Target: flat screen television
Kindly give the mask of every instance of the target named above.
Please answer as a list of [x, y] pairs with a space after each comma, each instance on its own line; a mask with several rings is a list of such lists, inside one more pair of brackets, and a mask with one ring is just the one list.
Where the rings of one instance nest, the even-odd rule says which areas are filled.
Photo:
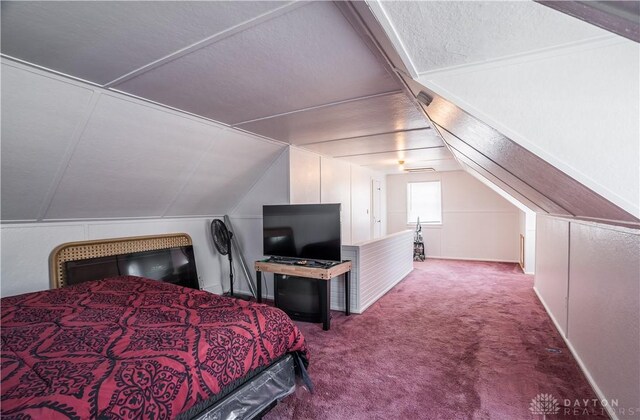
[[340, 216], [341, 204], [302, 204], [298, 205], [263, 205], [263, 255], [288, 259], [298, 259], [318, 261], [341, 261], [341, 221]]

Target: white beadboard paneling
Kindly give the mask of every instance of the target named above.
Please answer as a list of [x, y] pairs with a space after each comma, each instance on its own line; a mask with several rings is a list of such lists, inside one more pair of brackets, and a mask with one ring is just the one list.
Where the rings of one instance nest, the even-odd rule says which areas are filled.
[[231, 124], [357, 97], [397, 90], [399, 85], [386, 70], [334, 4], [327, 2], [314, 2], [267, 21], [159, 67], [117, 86], [121, 90], [181, 109]]
[[166, 213], [168, 216], [183, 215], [223, 214], [233, 209], [281, 153], [285, 149], [286, 145], [263, 140], [251, 135], [231, 130], [227, 130], [220, 132], [212, 133], [210, 140], [212, 144], [200, 162], [198, 168], [190, 177], [187, 184], [181, 190]]
[[176, 195], [189, 174], [193, 164], [206, 152], [212, 138], [222, 133], [219, 128], [154, 107], [114, 96], [102, 95], [59, 185], [45, 219], [140, 217], [160, 217]]
[[320, 202], [320, 189], [321, 185], [320, 162], [320, 155], [297, 148], [291, 146], [290, 151], [290, 204], [312, 204]]
[[359, 287], [360, 312], [364, 312], [368, 307], [374, 303], [413, 270], [413, 231], [407, 230], [356, 245], [358, 252], [358, 268], [357, 275]]
[[34, 72], [23, 70], [2, 60], [2, 120], [1, 137], [2, 221], [36, 219], [42, 207], [46, 204], [49, 192], [54, 185], [58, 174], [64, 167], [67, 155], [74, 144], [74, 137], [87, 116], [92, 90], [70, 83], [65, 83]]
[[341, 228], [342, 244], [351, 244], [351, 171], [348, 163], [325, 157], [321, 157], [321, 203], [341, 203]]
[[[352, 263], [352, 269], [350, 275], [350, 311], [353, 313], [361, 313], [360, 306], [360, 293], [358, 259], [358, 251], [356, 247], [348, 246], [342, 246], [342, 260], [350, 260]], [[330, 307], [332, 310], [345, 311], [344, 276], [340, 276], [332, 280], [331, 289]]]
[[569, 222], [540, 215], [537, 219], [536, 234], [536, 244], [535, 289], [544, 302], [547, 309], [555, 320], [563, 336], [567, 333], [567, 305], [569, 285]]
[[103, 84], [162, 57], [279, 6], [284, 2], [243, 1], [239, 2], [22, 2], [2, 4], [2, 53], [96, 83]]
[[55, 247], [66, 242], [85, 240], [85, 233], [84, 226], [76, 224], [66, 225], [31, 224], [27, 225], [1, 225], [1, 266], [0, 293], [1, 297], [10, 296], [37, 291], [50, 289], [49, 260], [51, 253]]
[[359, 136], [365, 136], [402, 130], [429, 127], [426, 119], [404, 92], [395, 92], [388, 94], [375, 96], [293, 113], [241, 124], [241, 128], [272, 138], [299, 145]]
[[[640, 232], [636, 230], [613, 229], [606, 226], [576, 222], [572, 222], [570, 229], [570, 251], [568, 317], [568, 337], [594, 382], [607, 400], [617, 399], [620, 407], [637, 407], [640, 393], [640, 303]], [[626, 413], [618, 412], [619, 418], [634, 418]]]

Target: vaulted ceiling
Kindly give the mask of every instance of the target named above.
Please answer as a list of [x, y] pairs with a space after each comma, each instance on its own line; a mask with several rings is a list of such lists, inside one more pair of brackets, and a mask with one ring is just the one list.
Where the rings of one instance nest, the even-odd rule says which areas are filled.
[[[402, 91], [398, 80], [363, 36], [355, 30], [339, 3], [324, 2], [2, 2], [2, 53], [7, 56], [120, 92], [174, 108], [271, 139], [322, 151], [326, 155], [353, 160], [377, 170], [397, 171], [399, 157], [411, 164], [436, 167], [441, 170], [460, 168], [419, 109]], [[423, 138], [429, 143], [429, 150], [414, 142], [409, 146], [403, 142], [404, 137]], [[365, 146], [372, 137], [378, 146], [373, 152]]]
[[[152, 217], [219, 214], [230, 210], [288, 143], [384, 172], [398, 172], [398, 159], [408, 167], [431, 167], [437, 170], [464, 169], [482, 174], [535, 210], [555, 213], [559, 204], [546, 177], [536, 189], [525, 181], [536, 173], [507, 170], [509, 155], [490, 156], [489, 143], [479, 141], [465, 154], [453, 127], [434, 106], [445, 103], [498, 131], [516, 145], [587, 188], [585, 194], [603, 198], [624, 212], [560, 209], [559, 214], [599, 217], [638, 214], [638, 44], [533, 2], [154, 2], [2, 2], [2, 219], [17, 221], [123, 217]], [[414, 99], [423, 90], [436, 100], [429, 106]], [[535, 194], [551, 202], [541, 205]]]

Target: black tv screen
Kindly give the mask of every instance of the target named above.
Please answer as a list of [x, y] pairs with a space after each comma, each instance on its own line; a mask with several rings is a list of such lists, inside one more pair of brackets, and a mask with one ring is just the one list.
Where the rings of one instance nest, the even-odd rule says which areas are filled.
[[341, 261], [341, 239], [340, 204], [303, 204], [299, 205], [263, 205], [263, 252], [266, 256], [312, 260], [331, 261]]

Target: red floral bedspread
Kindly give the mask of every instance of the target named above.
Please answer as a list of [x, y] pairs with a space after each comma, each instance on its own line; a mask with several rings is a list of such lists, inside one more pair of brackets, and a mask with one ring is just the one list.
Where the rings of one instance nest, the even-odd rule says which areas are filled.
[[288, 352], [299, 352], [308, 361], [308, 355], [304, 338], [298, 329], [282, 311], [265, 305], [246, 302], [152, 280], [123, 276], [60, 289], [5, 298], [1, 299], [1, 414], [3, 418], [23, 418], [27, 415], [39, 419], [76, 418], [173, 418], [196, 404], [213, 397], [229, 384], [253, 370], [269, 364]]

